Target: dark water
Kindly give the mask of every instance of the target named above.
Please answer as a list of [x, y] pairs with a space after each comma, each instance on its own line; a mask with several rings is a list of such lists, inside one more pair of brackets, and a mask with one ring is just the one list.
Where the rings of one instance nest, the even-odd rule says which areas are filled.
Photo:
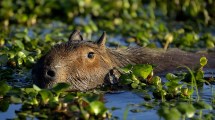
[[[106, 101], [107, 99], [106, 107], [110, 108], [113, 107], [120, 108], [113, 111], [112, 110], [112, 115], [118, 117], [120, 120], [125, 118], [125, 117], [129, 120], [137, 120], [142, 119], [146, 120], [159, 119], [159, 116], [156, 115], [156, 111], [158, 111], [154, 109], [148, 110], [138, 105], [137, 104], [145, 102], [143, 98], [142, 98], [136, 94], [129, 91], [128, 91], [117, 94], [106, 94], [105, 97]], [[140, 112], [135, 113], [130, 111], [135, 109], [140, 110]], [[129, 113], [127, 115], [123, 115], [127, 112]]]
[[0, 112], [0, 118], [1, 120], [10, 119], [16, 118], [16, 114], [15, 111], [20, 109], [22, 105], [20, 104], [10, 104], [9, 108], [8, 108], [7, 112]]
[[[105, 97], [106, 101], [107, 99], [106, 107], [110, 108], [113, 107], [119, 108], [119, 109], [112, 111], [113, 116], [117, 116], [120, 120], [124, 118], [126, 116], [128, 120], [137, 120], [141, 119], [148, 120], [158, 120], [161, 118], [157, 115], [157, 111], [156, 107], [151, 109], [148, 109], [144, 107], [139, 105], [140, 104], [146, 102], [141, 96], [131, 92], [132, 91], [127, 91], [118, 93], [110, 94], [106, 94]], [[212, 85], [204, 85], [203, 88], [199, 89], [199, 94], [201, 98], [201, 99], [210, 104], [211, 104], [211, 99], [215, 94], [215, 86], [214, 84]], [[205, 77], [215, 77], [215, 70], [213, 69], [209, 69], [211, 70], [205, 70]], [[140, 110], [140, 112], [136, 112], [136, 113], [130, 111], [135, 109]], [[163, 76], [161, 76], [161, 79], [163, 80], [166, 78]], [[126, 112], [128, 111], [128, 114], [126, 115], [123, 114]], [[195, 95], [192, 97], [196, 97]], [[215, 112], [214, 110], [213, 112]]]
[[[113, 107], [120, 108], [113, 111], [112, 110], [112, 114], [113, 116], [117, 116], [120, 120], [124, 118], [124, 114], [127, 110], [128, 112], [127, 116], [126, 114], [127, 120], [137, 120], [141, 119], [148, 120], [158, 120], [160, 119], [158, 115], [157, 116], [157, 111], [156, 107], [148, 110], [142, 106], [140, 106], [138, 105], [144, 102], [146, 102], [143, 98], [136, 94], [131, 92], [132, 91], [126, 91], [124, 92], [112, 94], [106, 94], [105, 97], [106, 101], [107, 99], [106, 107], [110, 108]], [[213, 90], [213, 94], [215, 94], [215, 93], [214, 89], [211, 89], [211, 86], [206, 85], [202, 88], [204, 89], [199, 90], [199, 93], [201, 97], [201, 99], [210, 104], [212, 96], [212, 91], [210, 90]], [[139, 110], [141, 111], [136, 113], [129, 111], [132, 110], [135, 109]], [[212, 87], [214, 88], [215, 86], [213, 85]]]
[[[160, 119], [158, 115], [157, 114], [157, 108], [159, 107], [155, 107], [151, 109], [147, 109], [146, 107], [142, 106], [140, 106], [141, 103], [145, 103], [146, 101], [142, 98], [140, 94], [137, 94], [130, 91], [121, 91], [123, 92], [108, 93], [104, 95], [105, 99], [105, 104], [107, 108], [109, 108], [113, 116], [120, 120], [125, 118], [128, 120], [137, 120], [141, 119], [148, 120], [158, 120]], [[211, 104], [211, 99], [215, 94], [215, 86], [214, 84], [212, 85], [204, 85], [204, 87], [200, 89], [199, 90], [199, 94], [201, 97], [201, 99], [210, 104]], [[15, 111], [20, 109], [21, 108], [21, 104], [11, 104], [7, 112], [0, 112], [0, 120], [8, 119], [17, 117], [16, 116]], [[206, 78], [211, 76], [215, 77], [215, 70], [206, 70], [205, 75]], [[164, 76], [161, 76], [162, 80], [166, 79], [164, 77]], [[115, 107], [116, 109], [112, 111], [111, 108]], [[132, 110], [136, 110], [139, 112], [132, 112]]]

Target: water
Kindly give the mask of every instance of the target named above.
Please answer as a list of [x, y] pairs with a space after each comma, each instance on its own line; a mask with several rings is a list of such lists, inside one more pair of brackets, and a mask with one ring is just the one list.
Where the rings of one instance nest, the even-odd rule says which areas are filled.
[[[104, 95], [105, 100], [105, 104], [107, 108], [109, 108], [112, 114], [112, 116], [120, 120], [126, 118], [129, 120], [135, 120], [140, 119], [149, 120], [153, 119], [154, 120], [158, 120], [160, 119], [157, 113], [158, 106], [155, 107], [151, 109], [149, 109], [143, 106], [141, 106], [141, 103], [145, 103], [148, 101], [146, 101], [141, 97], [141, 93], [139, 94], [140, 93], [137, 94], [131, 91], [120, 91], [122, 92], [118, 92], [108, 93]], [[215, 94], [214, 87], [213, 89], [211, 88], [215, 86], [214, 84], [212, 85], [205, 85], [200, 89], [199, 90], [199, 94], [201, 98], [201, 99], [210, 104], [211, 104], [211, 99], [214, 94]], [[20, 109], [21, 108], [21, 104], [11, 104], [8, 109], [7, 112], [0, 112], [0, 117], [2, 120], [7, 119], [14, 118], [17, 116], [16, 115], [15, 111]], [[208, 77], [214, 76], [214, 70], [205, 70], [205, 75], [206, 79]], [[161, 76], [162, 80], [166, 79], [164, 77], [164, 76]], [[111, 110], [111, 108], [116, 108], [115, 110]], [[132, 112], [132, 110], [135, 111], [136, 109], [136, 112]]]
[[[156, 115], [156, 111], [155, 109], [147, 110], [136, 105], [134, 104], [137, 104], [145, 102], [143, 98], [142, 98], [136, 94], [129, 91], [125, 91], [127, 92], [123, 92], [116, 94], [106, 94], [105, 97], [106, 103], [106, 107], [111, 108], [113, 107], [120, 108], [113, 111], [112, 110], [112, 114], [113, 116], [117, 116], [120, 120], [124, 118], [125, 117], [129, 120], [134, 120], [138, 119], [151, 120], [152, 118], [155, 119], [159, 119], [159, 117], [158, 116], [154, 116]], [[138, 113], [131, 112], [132, 109], [137, 109], [141, 111], [142, 112], [136, 112]], [[127, 115], [123, 115], [127, 112], [129, 113]]]
[[[141, 119], [148, 120], [158, 120], [161, 118], [157, 115], [157, 111], [156, 107], [151, 109], [148, 109], [142, 106], [140, 106], [140, 104], [146, 102], [141, 96], [142, 95], [137, 95], [137, 94], [130, 91], [124, 91], [126, 92], [122, 92], [110, 94], [110, 93], [105, 95], [106, 105], [106, 107], [111, 108], [113, 107], [120, 108], [113, 111], [112, 112], [113, 116], [117, 116], [119, 120], [123, 119], [125, 112], [129, 112], [128, 113], [126, 116], [128, 120], [137, 120]], [[199, 90], [199, 94], [201, 99], [210, 104], [211, 104], [211, 99], [213, 95], [214, 93], [215, 95], [215, 85], [205, 85], [200, 89]], [[209, 69], [211, 70], [207, 69], [209, 70], [205, 70], [205, 78], [213, 76], [214, 77], [215, 70]], [[135, 113], [130, 111], [133, 109], [137, 109], [139, 111], [140, 109], [140, 112]], [[165, 77], [161, 75], [161, 79], [165, 81]], [[192, 97], [196, 97], [195, 95]], [[206, 111], [208, 112], [207, 109]], [[131, 105], [132, 104], [134, 105]]]
[[22, 105], [20, 104], [10, 104], [9, 108], [8, 108], [7, 112], [0, 112], [0, 119], [2, 120], [16, 118], [16, 115], [15, 111], [20, 109]]

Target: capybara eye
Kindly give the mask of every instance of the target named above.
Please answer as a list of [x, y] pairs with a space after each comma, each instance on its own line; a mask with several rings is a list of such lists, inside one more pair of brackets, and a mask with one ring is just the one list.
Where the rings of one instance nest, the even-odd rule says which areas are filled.
[[94, 56], [94, 52], [89, 52], [87, 56], [88, 58], [92, 59]]

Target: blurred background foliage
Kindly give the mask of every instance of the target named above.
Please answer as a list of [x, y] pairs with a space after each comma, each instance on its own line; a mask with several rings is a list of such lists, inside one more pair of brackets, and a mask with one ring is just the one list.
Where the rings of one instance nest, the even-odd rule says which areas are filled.
[[[2, 0], [0, 5], [1, 9], [0, 16], [1, 16], [1, 20], [5, 26], [7, 26], [14, 23], [31, 25], [36, 24], [38, 20], [48, 21], [53, 20], [58, 20], [63, 21], [69, 23], [74, 21], [77, 16], [82, 17], [89, 17], [93, 19], [93, 21], [106, 20], [110, 21], [114, 26], [127, 21], [127, 20], [138, 19], [146, 20], [151, 19], [156, 19], [162, 17], [167, 18], [171, 20], [184, 21], [192, 20], [196, 23], [207, 25], [211, 25], [214, 21], [215, 17], [215, 1], [211, 0], [170, 0], [172, 1], [164, 0], [163, 1], [157, 0], [96, 0], [60, 0], [30, 0], [26, 1], [20, 0]], [[97, 24], [101, 27], [99, 23]]]
[[[0, 81], [4, 80], [11, 84], [11, 85], [20, 87], [31, 85], [31, 69], [33, 64], [55, 44], [67, 41], [70, 34], [74, 29], [80, 29], [85, 39], [96, 40], [104, 30], [108, 35], [108, 46], [126, 47], [139, 45], [140, 46], [156, 48], [157, 47], [166, 49], [169, 47], [176, 47], [188, 51], [207, 50], [205, 51], [214, 50], [215, 42], [215, 0], [0, 0]], [[104, 104], [99, 104], [101, 109]]]
[[215, 1], [213, 0], [162, 0], [81, 0], [1, 0], [0, 5], [0, 61], [2, 65], [9, 64], [13, 66], [22, 65], [31, 67], [31, 64], [49, 49], [54, 44], [67, 41], [67, 39], [72, 30], [77, 29], [81, 30], [86, 39], [94, 40], [105, 30], [108, 34], [108, 45], [113, 46], [118, 46], [123, 45], [127, 46], [136, 45], [152, 47], [162, 47], [166, 49], [169, 47], [177, 47], [189, 51], [195, 51], [201, 49], [213, 49], [215, 44], [215, 39], [214, 35], [215, 31]]

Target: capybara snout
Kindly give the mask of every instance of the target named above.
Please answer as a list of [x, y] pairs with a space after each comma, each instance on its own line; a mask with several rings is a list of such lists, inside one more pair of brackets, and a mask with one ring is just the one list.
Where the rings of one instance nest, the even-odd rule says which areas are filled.
[[71, 84], [71, 90], [78, 91], [82, 91], [94, 88], [107, 82], [109, 80], [105, 80], [109, 74], [111, 70], [118, 67], [122, 67], [129, 64], [153, 64], [157, 66], [154, 72], [156, 73], [175, 69], [179, 66], [186, 66], [193, 67], [199, 63], [199, 59], [201, 56], [205, 56], [209, 59], [208, 63], [208, 67], [215, 67], [215, 57], [214, 53], [208, 54], [189, 53], [178, 49], [173, 48], [166, 51], [160, 48], [152, 49], [154, 48], [147, 48], [139, 47], [123, 49], [119, 48], [108, 48], [105, 46], [106, 38], [106, 33], [104, 32], [100, 38], [96, 42], [88, 41], [84, 40], [79, 31], [75, 31], [69, 36], [69, 40], [65, 43], [58, 44], [53, 47], [48, 53], [41, 57], [32, 69], [32, 73], [33, 83], [43, 88], [50, 88], [55, 84], [61, 82], [66, 82]]

